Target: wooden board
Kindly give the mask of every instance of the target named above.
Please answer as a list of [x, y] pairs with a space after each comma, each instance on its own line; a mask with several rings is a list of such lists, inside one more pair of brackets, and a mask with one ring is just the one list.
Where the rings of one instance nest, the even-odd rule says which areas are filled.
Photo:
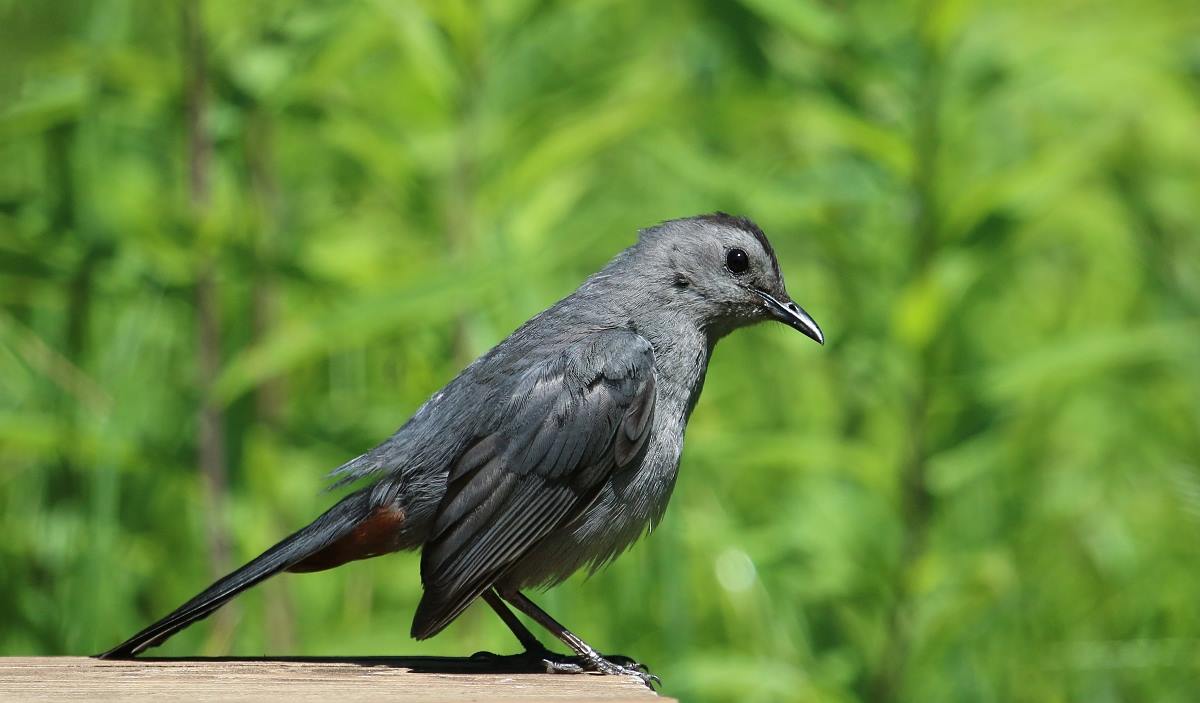
[[480, 701], [565, 701], [569, 702], [664, 701], [632, 677], [497, 672], [495, 667], [467, 659], [431, 657], [401, 658], [288, 658], [282, 659], [236, 658], [150, 659], [134, 661], [103, 661], [82, 657], [32, 657], [28, 658], [0, 658], [0, 702], [13, 703], [24, 701], [141, 701], [173, 699], [195, 701], [314, 701], [329, 702], [386, 701], [390, 703]]

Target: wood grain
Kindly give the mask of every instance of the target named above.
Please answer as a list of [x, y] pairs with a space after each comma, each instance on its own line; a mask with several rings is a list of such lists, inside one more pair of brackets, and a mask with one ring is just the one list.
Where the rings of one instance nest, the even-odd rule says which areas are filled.
[[158, 701], [170, 699], [196, 701], [307, 701], [338, 702], [386, 701], [390, 703], [427, 702], [490, 701], [571, 702], [664, 701], [632, 677], [507, 673], [468, 659], [431, 657], [395, 658], [232, 658], [148, 659], [133, 661], [103, 661], [82, 657], [33, 657], [25, 658], [0, 658], [0, 702], [13, 703], [24, 701]]

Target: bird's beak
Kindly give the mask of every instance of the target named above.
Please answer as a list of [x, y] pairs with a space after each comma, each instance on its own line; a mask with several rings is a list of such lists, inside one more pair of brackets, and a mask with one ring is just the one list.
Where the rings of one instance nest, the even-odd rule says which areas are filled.
[[763, 299], [766, 307], [776, 319], [799, 331], [823, 345], [824, 341], [823, 333], [813, 318], [793, 301], [788, 300], [784, 302], [761, 290], [754, 289], [755, 293]]

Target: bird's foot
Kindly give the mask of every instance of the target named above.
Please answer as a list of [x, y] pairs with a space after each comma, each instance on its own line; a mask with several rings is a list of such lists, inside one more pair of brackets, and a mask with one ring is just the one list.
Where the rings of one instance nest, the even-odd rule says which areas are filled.
[[542, 671], [553, 674], [580, 674], [589, 673], [605, 675], [620, 675], [633, 676], [652, 689], [661, 683], [659, 678], [649, 672], [648, 668], [629, 657], [618, 655], [602, 656], [597, 653], [587, 656], [571, 656], [558, 654], [544, 648], [536, 650], [530, 650], [514, 655], [499, 655], [485, 651], [478, 652], [471, 656], [472, 660], [484, 662], [501, 669], [517, 671]]
[[646, 666], [628, 657], [617, 655], [611, 655], [607, 657], [596, 655], [594, 659], [587, 661], [590, 666], [589, 671], [602, 674], [632, 676], [637, 678], [645, 685], [653, 691], [656, 685], [662, 685], [659, 677], [650, 673]]
[[589, 656], [564, 656], [546, 652], [542, 654], [547, 673], [589, 673], [605, 675], [619, 675], [636, 677], [645, 685], [652, 689], [661, 683], [660, 678], [652, 674], [646, 666], [629, 657], [618, 655], [604, 656], [594, 652]]

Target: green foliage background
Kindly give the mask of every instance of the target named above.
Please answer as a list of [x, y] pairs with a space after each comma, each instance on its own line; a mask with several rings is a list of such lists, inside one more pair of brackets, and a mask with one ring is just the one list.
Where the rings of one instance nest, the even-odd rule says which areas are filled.
[[[0, 602], [0, 654], [84, 654], [112, 644], [194, 594], [226, 563], [248, 559], [331, 504], [323, 473], [385, 437], [458, 369], [632, 242], [640, 225], [717, 208], [753, 216], [774, 240], [792, 293], [826, 329], [825, 349], [781, 328], [759, 327], [722, 341], [689, 433], [677, 491], [664, 524], [606, 572], [541, 596], [542, 604], [600, 648], [641, 657], [685, 700], [1194, 701], [1200, 666], [1200, 11], [1172, 0], [549, 2], [202, 0], [203, 59], [185, 50], [182, 6], [157, 0], [0, 0]], [[157, 651], [163, 654], [456, 654], [517, 648], [501, 624], [478, 606], [430, 643], [406, 637], [419, 589], [416, 555], [402, 554], [321, 574], [279, 577]], [[188, 178], [187, 80], [203, 66], [207, 76], [202, 131], [211, 139], [210, 196], [197, 198]], [[220, 415], [227, 486], [207, 492], [198, 467], [198, 409], [207, 398]], [[202, 364], [199, 301], [215, 306], [215, 364]]]

